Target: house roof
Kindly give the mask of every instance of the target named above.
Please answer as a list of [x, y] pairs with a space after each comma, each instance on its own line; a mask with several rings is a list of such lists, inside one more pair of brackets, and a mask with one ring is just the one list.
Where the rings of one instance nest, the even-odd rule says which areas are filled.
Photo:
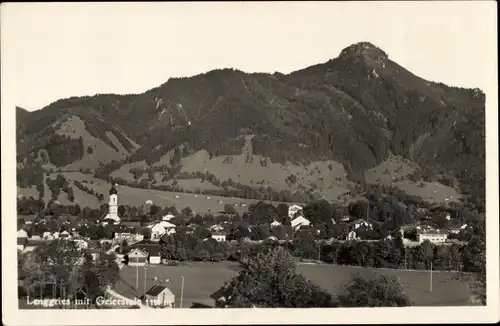
[[149, 295], [156, 297], [160, 294], [168, 290], [169, 294], [174, 295], [166, 285], [159, 284], [155, 284], [144, 294]]
[[17, 231], [17, 237], [20, 238], [26, 238], [28, 237], [27, 232], [23, 229], [21, 229]]
[[161, 256], [161, 247], [152, 247], [148, 249], [149, 255], [152, 256]]
[[418, 229], [417, 232], [417, 234], [421, 234], [436, 235], [444, 235], [449, 233], [445, 230], [441, 230], [427, 229]]
[[350, 222], [350, 224], [365, 223], [372, 224], [372, 223], [364, 219], [357, 219], [357, 220]]
[[162, 221], [157, 223], [155, 223], [165, 228], [175, 228], [176, 226], [176, 225], [171, 223], [167, 221]]
[[138, 221], [125, 221], [120, 224], [123, 225], [127, 227], [140, 227], [141, 225], [142, 224]]
[[225, 287], [220, 287], [218, 290], [211, 294], [210, 293], [210, 298], [212, 298], [214, 300], [219, 300], [219, 299], [224, 297], [227, 295], [225, 294], [226, 290]]
[[133, 252], [138, 252], [144, 255], [145, 256], [149, 255], [147, 254], [149, 253], [144, 250], [140, 248], [134, 248], [130, 250], [128, 254], [129, 255]]
[[213, 237], [214, 235], [218, 236], [222, 236], [223, 234], [223, 236], [227, 235], [226, 232], [220, 231], [215, 231], [211, 233]]

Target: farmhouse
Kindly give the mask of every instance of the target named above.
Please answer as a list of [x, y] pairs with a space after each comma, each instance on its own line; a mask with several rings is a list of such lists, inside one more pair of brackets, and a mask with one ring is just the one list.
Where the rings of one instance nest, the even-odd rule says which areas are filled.
[[276, 227], [282, 225], [281, 223], [275, 220], [271, 223], [271, 227]]
[[164, 308], [175, 308], [175, 296], [172, 292], [167, 286], [160, 284], [155, 284], [145, 293], [144, 297], [147, 301], [147, 305], [152, 306]]
[[175, 216], [171, 214], [168, 214], [162, 217], [163, 222], [164, 221], [169, 221], [173, 218], [175, 217]]
[[298, 216], [291, 221], [291, 225], [294, 230], [298, 230], [299, 229], [303, 226], [308, 226], [311, 224], [309, 220], [302, 216]]
[[138, 248], [136, 248], [131, 250], [128, 254], [128, 258], [129, 262], [128, 265], [133, 266], [145, 266], [147, 262], [148, 254], [148, 253]]
[[17, 238], [26, 238], [26, 239], [28, 238], [28, 234], [27, 233], [24, 229], [21, 229], [17, 231]]
[[152, 264], [160, 264], [161, 262], [161, 248], [159, 247], [151, 247], [149, 250], [149, 263]]
[[89, 246], [89, 242], [85, 241], [87, 240], [80, 239], [76, 238], [78, 239], [73, 239], [74, 242], [78, 249], [87, 249]]
[[459, 234], [462, 230], [464, 230], [469, 226], [466, 224], [464, 224], [460, 227], [453, 227], [449, 228], [449, 233], [455, 234]]
[[176, 225], [173, 224], [167, 221], [161, 221], [147, 227], [152, 229], [151, 230], [151, 240], [158, 241], [162, 236], [166, 234], [169, 235], [175, 233], [176, 231], [175, 232]]
[[346, 241], [350, 241], [358, 239], [357, 238], [357, 236], [355, 231], [351, 230], [352, 231], [348, 232], [346, 239]]
[[123, 241], [123, 240], [127, 241], [128, 244], [132, 244], [143, 240], [144, 239], [144, 235], [135, 233], [122, 232], [124, 233], [115, 233], [115, 239], [118, 241]]
[[231, 294], [229, 293], [231, 292], [230, 287], [229, 289], [226, 283], [224, 286], [223, 286], [209, 296], [214, 300], [214, 306], [217, 307], [225, 307], [225, 303]]
[[223, 230], [225, 228], [220, 224], [216, 224], [209, 227], [210, 232], [211, 231], [213, 231], [218, 232]]
[[302, 212], [303, 208], [302, 206], [296, 205], [290, 205], [288, 209], [288, 215], [290, 219], [294, 219], [295, 215], [300, 212]]
[[426, 240], [428, 240], [433, 243], [437, 244], [446, 242], [448, 235], [447, 233], [441, 230], [437, 229], [438, 230], [428, 229], [417, 229], [417, 239], [418, 243], [422, 243]]
[[364, 227], [368, 229], [373, 229], [373, 224], [363, 219], [359, 219], [354, 221], [349, 224], [349, 227], [355, 229], [355, 230], [361, 228], [359, 227]]
[[214, 239], [219, 242], [222, 242], [226, 241], [226, 233], [221, 231], [216, 231], [218, 232], [213, 232], [211, 237]]

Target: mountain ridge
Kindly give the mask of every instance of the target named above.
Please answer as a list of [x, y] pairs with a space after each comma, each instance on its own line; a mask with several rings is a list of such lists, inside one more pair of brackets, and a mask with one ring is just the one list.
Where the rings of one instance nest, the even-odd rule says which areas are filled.
[[[48, 159], [52, 161], [51, 149], [66, 141], [61, 139], [50, 140], [51, 135], [60, 132], [52, 126], [73, 115], [82, 120], [90, 134], [111, 149], [115, 146], [108, 133], [112, 133], [125, 148], [122, 165], [145, 160], [150, 167], [168, 153], [182, 147], [181, 157], [188, 156], [205, 149], [211, 157], [243, 154], [243, 144], [241, 137], [252, 135], [253, 154], [267, 158], [273, 163], [303, 165], [330, 160], [341, 163], [347, 172], [350, 181], [363, 184], [365, 171], [376, 166], [393, 155], [414, 160], [427, 172], [431, 172], [438, 177], [459, 178], [468, 192], [483, 191], [475, 189], [474, 182], [484, 179], [484, 122], [485, 94], [478, 89], [464, 89], [424, 80], [389, 59], [387, 53], [367, 41], [345, 47], [337, 58], [287, 74], [246, 73], [235, 69], [217, 69], [190, 77], [172, 78], [159, 86], [140, 94], [130, 95], [103, 94], [59, 100], [40, 110], [17, 115], [18, 143], [25, 144], [18, 148], [18, 163], [28, 156], [37, 157], [41, 148], [48, 148]], [[85, 155], [76, 155], [84, 146], [73, 141], [74, 155], [68, 160], [59, 160], [55, 167], [64, 168], [69, 160], [78, 161]], [[109, 159], [101, 158], [93, 169], [110, 163]], [[81, 143], [91, 143], [89, 135]], [[178, 158], [174, 165], [182, 163]], [[482, 180], [478, 188], [484, 188]]]

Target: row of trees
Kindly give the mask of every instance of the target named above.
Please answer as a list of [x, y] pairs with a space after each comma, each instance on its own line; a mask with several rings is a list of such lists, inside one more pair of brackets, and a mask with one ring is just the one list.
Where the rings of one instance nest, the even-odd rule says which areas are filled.
[[18, 253], [18, 275], [24, 291], [20, 291], [19, 295], [30, 295], [34, 297], [46, 298], [48, 297], [74, 300], [81, 294], [94, 304], [97, 297], [104, 295], [106, 288], [115, 284], [119, 279], [119, 268], [112, 255], [107, 255], [102, 251], [95, 261], [87, 250], [78, 248], [74, 242], [63, 240], [55, 240], [37, 247], [32, 253], [26, 254]]

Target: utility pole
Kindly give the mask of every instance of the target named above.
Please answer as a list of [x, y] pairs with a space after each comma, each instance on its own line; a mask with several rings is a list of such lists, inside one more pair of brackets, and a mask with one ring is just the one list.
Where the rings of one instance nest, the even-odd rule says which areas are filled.
[[146, 279], [147, 269], [147, 268], [148, 267], [144, 266], [144, 294], [146, 291], [146, 284], [147, 286], [146, 282], [147, 283], [146, 281], [147, 277]]
[[432, 292], [432, 288], [433, 284], [431, 283], [433, 283], [432, 276], [432, 270], [433, 266], [432, 265], [432, 261], [430, 264], [430, 292]]
[[136, 266], [136, 290], [138, 290], [138, 263]]
[[318, 261], [321, 261], [321, 245], [322, 244], [318, 243]]
[[405, 246], [404, 248], [404, 261], [405, 271], [407, 268], [407, 251]]
[[183, 304], [183, 297], [184, 287], [184, 283], [185, 279], [183, 275], [181, 278], [181, 295], [180, 304], [180, 308], [182, 308]]

